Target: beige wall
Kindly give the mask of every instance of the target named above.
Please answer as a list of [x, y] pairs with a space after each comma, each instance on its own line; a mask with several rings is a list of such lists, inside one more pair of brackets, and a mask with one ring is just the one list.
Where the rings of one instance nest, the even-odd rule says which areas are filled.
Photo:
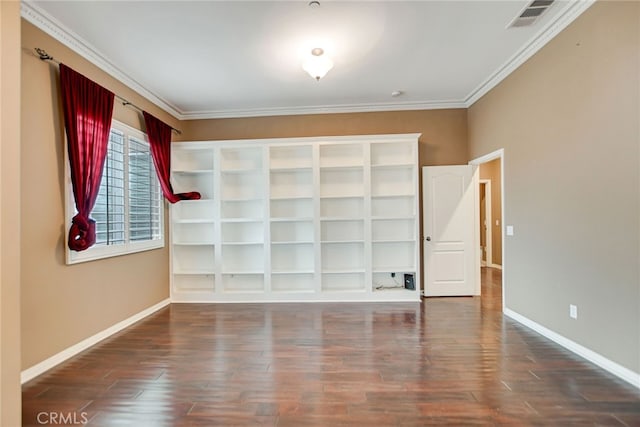
[[434, 110], [310, 115], [225, 119], [184, 121], [184, 140], [216, 140], [291, 137], [407, 133], [421, 133], [419, 150], [421, 166], [432, 165], [467, 164], [467, 113], [465, 109], [452, 109], [448, 110]]
[[[65, 265], [66, 228], [64, 206], [64, 131], [59, 103], [58, 72], [56, 67], [40, 60], [33, 54], [33, 48], [40, 46], [57, 59], [128, 100], [143, 108], [175, 127], [179, 127], [179, 122], [27, 22], [22, 20], [22, 83], [21, 87], [22, 109], [22, 171], [20, 181], [22, 185], [21, 269], [22, 277], [22, 364], [23, 370], [167, 298], [169, 286], [168, 248], [69, 266]], [[114, 118], [140, 129], [141, 115], [130, 108], [116, 104]]]
[[0, 211], [0, 412], [0, 426], [21, 426], [20, 351], [20, 238], [19, 230], [20, 218], [20, 63], [20, 7], [18, 1], [0, 1], [0, 193], [1, 206]]
[[[466, 164], [468, 156], [467, 143], [467, 109], [449, 109], [447, 110], [430, 110], [334, 114], [302, 115], [247, 118], [200, 120], [183, 122], [184, 140], [222, 140], [297, 137], [410, 133], [421, 133], [419, 140], [419, 166]], [[422, 236], [422, 222], [420, 222], [420, 233]]]
[[[22, 289], [22, 370], [168, 297], [168, 253], [166, 249], [72, 266], [64, 265], [63, 131], [54, 68], [36, 59], [31, 52], [38, 46], [87, 76], [184, 131], [183, 140], [229, 139], [420, 132], [420, 165], [462, 164], [500, 148], [505, 148], [505, 203], [508, 223], [515, 226], [516, 236], [506, 238], [508, 267], [505, 279], [507, 307], [633, 370], [640, 372], [639, 246], [640, 237], [638, 121], [639, 7], [636, 2], [596, 4], [534, 57], [469, 109], [314, 115], [185, 121], [180, 123], [28, 23], [22, 21], [22, 196], [21, 259]], [[138, 113], [118, 105], [114, 117], [138, 128], [140, 122]], [[576, 322], [568, 319], [568, 303], [578, 304], [580, 317]], [[3, 250], [1, 261], [3, 279], [5, 259]], [[3, 216], [6, 196], [3, 192]]]
[[[495, 159], [491, 161], [480, 165], [480, 179], [487, 179], [491, 181], [491, 213], [492, 217], [490, 226], [492, 235], [491, 237], [492, 251], [492, 256], [491, 263], [495, 265], [502, 265], [502, 212], [501, 200], [502, 196], [501, 183], [501, 159]], [[497, 219], [498, 225], [495, 224]]]
[[[640, 126], [640, 2], [596, 2], [592, 7], [497, 87], [469, 109], [470, 159], [504, 147], [505, 223], [514, 226], [514, 236], [505, 238], [505, 287], [507, 307], [635, 372], [640, 373]], [[568, 317], [568, 304], [577, 304], [579, 317], [575, 321]]]
[[[33, 48], [41, 47], [53, 56], [102, 85], [153, 113], [173, 126], [184, 130], [183, 140], [256, 138], [302, 136], [422, 132], [420, 143], [420, 162], [424, 165], [465, 163], [467, 158], [466, 109], [354, 114], [343, 114], [189, 121], [180, 123], [27, 22], [22, 20], [22, 176], [23, 195], [21, 202], [24, 218], [21, 230], [22, 250], [22, 370], [26, 369], [84, 339], [168, 297], [168, 249], [159, 250], [70, 266], [64, 264], [65, 233], [64, 206], [64, 132], [59, 102], [57, 68], [41, 61], [33, 54]], [[136, 127], [140, 127], [140, 117], [134, 110], [116, 104], [114, 118]]]

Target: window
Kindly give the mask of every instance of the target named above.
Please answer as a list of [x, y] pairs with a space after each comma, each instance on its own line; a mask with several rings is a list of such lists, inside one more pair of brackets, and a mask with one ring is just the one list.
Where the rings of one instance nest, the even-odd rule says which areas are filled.
[[[85, 251], [78, 252], [67, 249], [67, 263], [70, 264], [164, 247], [164, 230], [163, 199], [146, 136], [140, 131], [113, 120], [111, 129], [107, 155], [105, 161], [100, 189], [90, 217], [96, 221], [96, 244]], [[67, 231], [75, 212], [75, 208], [68, 167], [67, 168]]]

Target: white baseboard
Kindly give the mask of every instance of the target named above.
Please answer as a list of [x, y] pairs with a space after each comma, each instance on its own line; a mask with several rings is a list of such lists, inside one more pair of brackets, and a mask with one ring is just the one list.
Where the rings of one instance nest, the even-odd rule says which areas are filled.
[[507, 316], [547, 338], [600, 367], [612, 374], [638, 388], [640, 388], [640, 374], [622, 366], [591, 350], [541, 325], [505, 307], [503, 313]]
[[170, 304], [170, 299], [166, 299], [96, 334], [70, 347], [29, 368], [21, 372], [21, 383], [24, 384], [32, 379], [83, 351], [114, 334], [137, 322]]

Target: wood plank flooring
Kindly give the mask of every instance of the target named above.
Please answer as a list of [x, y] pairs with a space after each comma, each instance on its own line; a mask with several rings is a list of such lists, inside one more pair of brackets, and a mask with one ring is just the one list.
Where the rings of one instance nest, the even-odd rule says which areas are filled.
[[421, 303], [388, 303], [172, 305], [35, 379], [23, 386], [23, 425], [154, 426], [418, 426], [433, 425], [592, 426], [640, 426], [640, 391], [501, 315], [500, 271], [483, 268], [483, 296], [479, 298], [434, 298]]

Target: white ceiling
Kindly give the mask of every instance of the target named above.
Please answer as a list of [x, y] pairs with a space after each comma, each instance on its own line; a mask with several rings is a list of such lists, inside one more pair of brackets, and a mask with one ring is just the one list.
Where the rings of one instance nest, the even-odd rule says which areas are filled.
[[[24, 17], [179, 118], [183, 119], [333, 112], [467, 107], [526, 59], [588, 7], [589, 2], [557, 0], [532, 27], [508, 28], [509, 24], [531, 0], [403, 1], [323, 1], [319, 8], [310, 7], [307, 0], [291, 1], [31, 1], [23, 3], [22, 13]], [[325, 78], [317, 82], [301, 69], [302, 57], [318, 45], [333, 59], [335, 65]], [[401, 96], [391, 98], [391, 91], [403, 91]]]

